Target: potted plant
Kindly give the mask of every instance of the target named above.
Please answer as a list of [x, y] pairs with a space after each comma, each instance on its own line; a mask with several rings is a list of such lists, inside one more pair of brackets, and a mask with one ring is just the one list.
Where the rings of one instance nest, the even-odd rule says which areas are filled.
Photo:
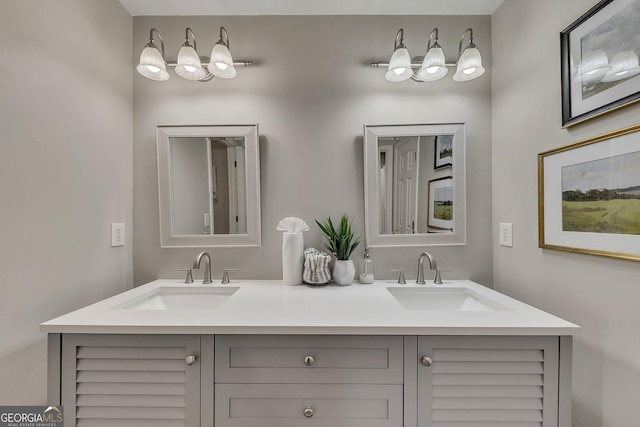
[[347, 215], [343, 215], [337, 230], [330, 216], [323, 224], [316, 220], [315, 221], [320, 228], [327, 240], [323, 246], [333, 254], [336, 258], [332, 273], [334, 282], [339, 285], [349, 285], [353, 282], [355, 274], [355, 267], [353, 262], [350, 257], [360, 242], [360, 237], [356, 237], [352, 229], [352, 220], [350, 221]]

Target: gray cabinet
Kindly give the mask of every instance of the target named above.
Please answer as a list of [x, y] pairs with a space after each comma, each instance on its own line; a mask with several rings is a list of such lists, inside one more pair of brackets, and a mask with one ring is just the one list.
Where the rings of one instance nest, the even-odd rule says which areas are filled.
[[[65, 427], [119, 427], [179, 427], [200, 425], [200, 335], [145, 336], [125, 335], [87, 335], [63, 334], [62, 339], [61, 392], [65, 415]], [[195, 360], [186, 358], [195, 355]]]
[[501, 425], [512, 427], [556, 427], [558, 423], [558, 379], [559, 341], [556, 337], [418, 337], [417, 342], [417, 410], [418, 427], [483, 427]]
[[66, 426], [101, 427], [278, 427], [565, 427], [571, 426], [571, 337], [459, 336], [341, 336], [261, 335], [128, 335], [51, 334], [49, 341], [49, 399], [64, 405]]

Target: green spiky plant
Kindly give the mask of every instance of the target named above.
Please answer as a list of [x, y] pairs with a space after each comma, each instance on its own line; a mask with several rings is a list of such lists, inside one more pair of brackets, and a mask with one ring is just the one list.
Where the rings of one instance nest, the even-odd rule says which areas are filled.
[[351, 255], [359, 244], [360, 242], [360, 237], [355, 237], [352, 227], [353, 220], [349, 221], [348, 215], [343, 215], [340, 222], [338, 230], [336, 229], [332, 220], [329, 216], [325, 222], [321, 224], [318, 220], [314, 220], [323, 233], [328, 242], [322, 245], [335, 256], [337, 260], [349, 260]]

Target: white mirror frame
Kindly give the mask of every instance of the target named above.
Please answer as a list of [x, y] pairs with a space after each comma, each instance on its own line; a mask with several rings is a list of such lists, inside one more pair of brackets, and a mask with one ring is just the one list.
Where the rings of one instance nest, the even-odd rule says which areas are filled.
[[[466, 245], [466, 178], [465, 125], [460, 123], [452, 124], [396, 125], [384, 126], [364, 126], [364, 184], [365, 206], [365, 231], [366, 247], [406, 247], [429, 246], [455, 246]], [[379, 217], [379, 186], [378, 171], [379, 167], [378, 144], [378, 138], [413, 136], [433, 136], [453, 134], [453, 146], [454, 160], [451, 173], [454, 179], [454, 223], [452, 232], [438, 233], [403, 234], [380, 234]]]
[[[209, 126], [157, 126], [157, 150], [160, 230], [161, 248], [190, 247], [261, 247], [260, 177], [258, 125], [240, 125], [236, 126], [218, 125]], [[170, 147], [170, 139], [176, 137], [241, 137], [245, 138], [246, 174], [246, 196], [247, 234], [177, 235], [172, 235]]]

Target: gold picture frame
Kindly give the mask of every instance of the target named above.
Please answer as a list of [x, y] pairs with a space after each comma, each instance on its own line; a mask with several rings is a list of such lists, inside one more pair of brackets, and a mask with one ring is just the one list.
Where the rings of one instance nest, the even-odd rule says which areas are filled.
[[538, 186], [539, 248], [550, 249], [636, 261], [640, 261], [640, 132], [640, 124], [538, 154]]

